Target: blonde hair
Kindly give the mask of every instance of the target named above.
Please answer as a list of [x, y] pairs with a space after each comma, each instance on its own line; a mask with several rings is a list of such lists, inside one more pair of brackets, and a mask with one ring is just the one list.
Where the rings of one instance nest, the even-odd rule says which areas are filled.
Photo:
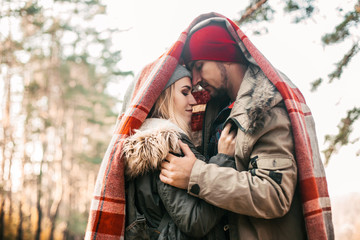
[[150, 117], [166, 119], [168, 119], [171, 121], [183, 130], [190, 139], [191, 137], [191, 133], [189, 124], [188, 124], [180, 117], [175, 114], [174, 95], [175, 88], [175, 84], [172, 84], [172, 85], [163, 91], [158, 98], [155, 103], [150, 113]]

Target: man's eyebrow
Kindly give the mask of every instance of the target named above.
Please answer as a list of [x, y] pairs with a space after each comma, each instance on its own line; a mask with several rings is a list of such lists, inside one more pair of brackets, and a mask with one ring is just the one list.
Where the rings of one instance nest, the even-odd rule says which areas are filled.
[[193, 61], [188, 64], [187, 65], [188, 70], [190, 70], [191, 71], [195, 64], [195, 61]]

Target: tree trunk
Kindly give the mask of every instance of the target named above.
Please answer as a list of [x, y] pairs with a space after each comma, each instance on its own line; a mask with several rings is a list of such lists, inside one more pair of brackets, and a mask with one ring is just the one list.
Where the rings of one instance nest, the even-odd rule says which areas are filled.
[[4, 220], [5, 200], [7, 198], [3, 197], [1, 199], [0, 215], [0, 240], [3, 240], [4, 238]]
[[[50, 217], [50, 240], [54, 240], [54, 233], [56, 226], [56, 220], [59, 212], [59, 208], [61, 204], [64, 193], [63, 194], [63, 189], [64, 181], [63, 183], [64, 161], [64, 144], [66, 143], [62, 133], [64, 126], [64, 112], [65, 112], [63, 100], [64, 101], [63, 91], [60, 91], [55, 94], [49, 94], [49, 109], [57, 109], [49, 112], [52, 113], [50, 117], [53, 121], [53, 126], [57, 129], [55, 134], [58, 139], [58, 143], [54, 143], [54, 158], [55, 160], [54, 165], [57, 171], [56, 172], [58, 175], [56, 182], [56, 190], [53, 202], [50, 208], [49, 219]], [[54, 33], [52, 36], [51, 57], [51, 64], [52, 68], [48, 69], [49, 73], [52, 77], [48, 79], [49, 84], [59, 86], [63, 84], [62, 80], [60, 76], [59, 66], [61, 65], [61, 61], [60, 56], [61, 56], [59, 43], [57, 40], [59, 36], [58, 34], [63, 32], [58, 31], [56, 35]]]
[[40, 163], [40, 171], [39, 175], [37, 179], [37, 204], [36, 202], [38, 216], [37, 227], [35, 236], [35, 240], [40, 240], [41, 232], [42, 231], [41, 224], [43, 215], [41, 203], [42, 191], [42, 176], [43, 172], [42, 172], [44, 160], [46, 152], [47, 146], [45, 132], [44, 132], [42, 133], [41, 134], [41, 138], [43, 149], [42, 147], [43, 152], [43, 156]]
[[51, 208], [53, 209], [54, 207], [54, 210], [51, 210], [50, 215], [51, 213], [50, 217], [51, 225], [50, 230], [50, 234], [49, 239], [52, 240], [54, 239], [54, 233], [56, 225], [56, 221], [59, 209], [59, 207], [61, 203], [61, 196], [60, 199], [58, 199], [53, 203]]
[[42, 166], [42, 164], [41, 162], [40, 173], [38, 177], [37, 184], [37, 214], [38, 212], [37, 227], [35, 236], [35, 240], [40, 240], [41, 230], [42, 213], [41, 202], [41, 182], [42, 174], [41, 170]]
[[9, 141], [13, 143], [11, 150], [11, 152], [9, 158], [8, 179], [7, 177], [8, 185], [8, 194], [7, 194], [9, 201], [9, 206], [8, 215], [11, 223], [12, 219], [13, 208], [12, 191], [12, 182], [11, 171], [13, 159], [15, 148], [15, 144], [14, 140], [12, 136], [12, 132], [10, 132], [9, 139], [11, 140]]
[[[20, 188], [19, 193], [20, 191], [19, 208], [19, 223], [17, 231], [17, 235], [16, 239], [20, 240], [24, 238], [24, 232], [30, 232], [30, 229], [31, 224], [25, 224], [31, 221], [31, 212], [32, 204], [30, 203], [24, 205], [30, 205], [30, 209], [28, 211], [27, 208], [23, 211], [23, 200], [26, 204], [29, 200], [26, 192], [27, 185], [26, 187], [25, 172], [25, 164], [30, 162], [29, 157], [26, 151], [25, 147], [22, 150], [21, 165], [20, 172], [21, 170], [20, 179]], [[26, 119], [23, 124], [24, 128], [22, 134], [22, 146], [26, 146], [29, 142], [28, 137], [29, 132], [28, 123]], [[27, 119], [30, 115], [27, 109], [27, 106], [29, 102], [29, 98], [26, 93], [23, 93], [22, 108], [22, 113]], [[23, 81], [23, 85], [26, 86], [29, 79], [25, 74]], [[26, 228], [27, 225], [29, 228]]]
[[56, 186], [57, 184], [56, 191], [56, 195], [54, 200], [51, 206], [50, 211], [50, 225], [51, 223], [50, 231], [50, 235], [49, 239], [52, 240], [54, 239], [54, 233], [56, 225], [56, 221], [58, 214], [60, 205], [62, 201], [63, 193], [62, 170], [63, 171], [62, 161], [60, 160], [61, 169], [60, 170], [60, 176], [57, 181]]
[[[2, 149], [3, 147], [2, 154], [2, 165], [0, 171], [1, 175], [0, 180], [1, 180], [0, 185], [2, 182], [5, 186], [5, 163], [7, 158], [6, 154], [7, 150], [8, 137], [10, 136], [10, 125], [11, 127], [10, 120], [10, 109], [11, 103], [10, 105], [11, 97], [11, 86], [10, 81], [11, 77], [9, 73], [8, 72], [5, 79], [4, 90], [5, 101], [4, 103], [3, 108], [2, 125], [3, 134]], [[10, 61], [10, 59], [8, 63], [9, 69], [11, 66]]]
[[[3, 239], [4, 234], [4, 230], [5, 220], [4, 222], [5, 214], [5, 204], [7, 197], [9, 200], [9, 209], [8, 213], [11, 221], [12, 204], [11, 203], [11, 162], [13, 155], [14, 150], [14, 146], [12, 146], [8, 143], [14, 142], [12, 141], [11, 118], [10, 112], [11, 104], [11, 74], [8, 72], [12, 65], [12, 58], [6, 55], [7, 59], [7, 64], [9, 68], [7, 74], [5, 78], [4, 90], [5, 100], [3, 115], [2, 120], [3, 140], [2, 151], [2, 165], [0, 170], [1, 174], [0, 183], [0, 192], [3, 196], [2, 197], [0, 219], [0, 229], [1, 239]], [[9, 163], [8, 172], [5, 171], [5, 164], [7, 162]], [[11, 42], [9, 47], [11, 48]]]
[[23, 218], [22, 205], [22, 201], [23, 200], [19, 199], [19, 222], [17, 230], [17, 235], [16, 239], [18, 240], [22, 240], [23, 238]]

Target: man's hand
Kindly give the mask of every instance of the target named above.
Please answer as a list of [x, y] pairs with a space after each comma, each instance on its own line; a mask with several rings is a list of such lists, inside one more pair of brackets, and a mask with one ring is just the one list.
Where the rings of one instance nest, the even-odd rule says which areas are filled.
[[187, 145], [180, 141], [179, 140], [179, 145], [185, 156], [183, 157], [177, 157], [169, 153], [166, 158], [167, 161], [162, 161], [161, 167], [160, 180], [165, 183], [181, 189], [187, 189], [189, 181], [192, 168], [196, 160], [196, 158], [194, 154], [191, 150]]

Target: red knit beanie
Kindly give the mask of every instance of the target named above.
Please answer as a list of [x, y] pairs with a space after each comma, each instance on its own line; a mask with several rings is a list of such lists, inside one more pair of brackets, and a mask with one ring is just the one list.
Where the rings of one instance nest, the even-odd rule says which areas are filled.
[[245, 58], [238, 45], [233, 38], [225, 28], [219, 25], [208, 25], [198, 30], [191, 35], [188, 39], [184, 47], [183, 52], [183, 59], [185, 64], [195, 60], [208, 60], [228, 62], [238, 62], [242, 63], [246, 62]]

